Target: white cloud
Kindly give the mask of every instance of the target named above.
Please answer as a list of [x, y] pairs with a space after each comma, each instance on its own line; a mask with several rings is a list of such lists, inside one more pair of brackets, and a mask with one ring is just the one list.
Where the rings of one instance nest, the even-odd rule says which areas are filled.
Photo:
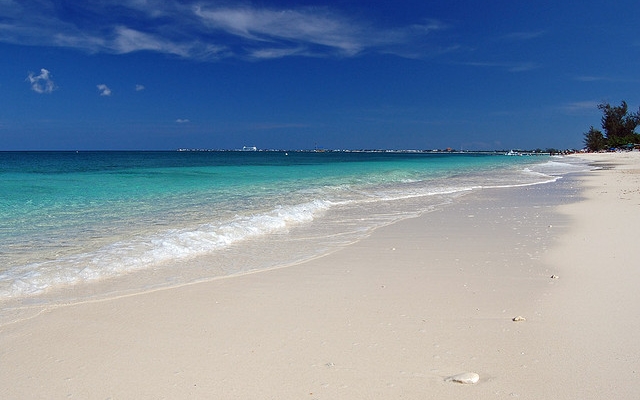
[[532, 70], [537, 69], [541, 67], [539, 64], [531, 62], [469, 62], [465, 65], [480, 67], [498, 68], [505, 69], [510, 72], [523, 72]]
[[107, 41], [103, 38], [84, 33], [72, 32], [65, 33], [63, 32], [56, 32], [52, 34], [50, 44], [59, 47], [63, 47], [80, 49], [92, 52], [97, 52], [99, 49], [107, 47]]
[[512, 41], [523, 41], [535, 39], [540, 37], [546, 34], [546, 31], [542, 30], [537, 31], [527, 31], [513, 32], [504, 36], [504, 40], [505, 39]]
[[145, 90], [145, 86], [140, 84], [136, 84], [135, 87], [135, 91], [141, 91]]
[[[229, 57], [256, 59], [280, 58], [291, 56], [332, 56], [351, 57], [370, 51], [412, 57], [425, 51], [425, 36], [431, 32], [447, 28], [438, 21], [419, 21], [415, 24], [390, 28], [377, 27], [371, 22], [338, 12], [328, 7], [306, 7], [268, 8], [245, 5], [218, 6], [218, 2], [195, 0], [102, 0], [98, 2], [69, 2], [67, 12], [60, 13], [54, 0], [39, 0], [37, 4], [29, 2], [2, 15], [4, 19], [0, 26], [0, 42], [25, 45], [52, 46], [80, 49], [88, 52], [122, 54], [140, 51], [150, 51], [192, 59], [213, 60]], [[74, 15], [83, 15], [83, 22], [79, 24]], [[130, 21], [136, 21], [135, 27]]]
[[157, 18], [165, 16], [171, 11], [172, 7], [171, 3], [164, 0], [120, 0], [119, 5], [133, 9], [144, 13], [153, 18]]
[[604, 81], [608, 81], [612, 80], [609, 78], [598, 76], [579, 76], [574, 79], [576, 80], [584, 82], [589, 82]]
[[269, 59], [282, 58], [287, 56], [298, 55], [305, 55], [306, 48], [299, 47], [297, 48], [283, 48], [285, 49], [269, 48], [259, 49], [249, 53], [249, 57], [256, 59]]
[[266, 9], [246, 7], [226, 8], [207, 8], [196, 6], [193, 12], [210, 31], [222, 31], [228, 34], [242, 38], [255, 49], [249, 51], [248, 56], [258, 58], [274, 58], [295, 55], [315, 56], [325, 55], [355, 56], [366, 50], [372, 50], [397, 54], [407, 53], [406, 49], [394, 52], [392, 48], [399, 48], [420, 42], [429, 32], [446, 29], [445, 25], [435, 20], [393, 29], [377, 29], [370, 24], [335, 13], [326, 8]]
[[603, 82], [626, 83], [633, 83], [635, 84], [640, 82], [640, 80], [636, 78], [626, 78], [610, 76], [592, 76], [585, 75], [581, 76], [574, 77], [574, 80], [585, 82]]
[[324, 46], [338, 50], [346, 55], [354, 55], [361, 51], [366, 45], [361, 27], [355, 22], [320, 9], [280, 10], [272, 10], [253, 8], [223, 8], [205, 9], [196, 6], [194, 13], [201, 21], [212, 29], [216, 29], [257, 42], [276, 40], [280, 40]]
[[100, 92], [100, 96], [111, 96], [112, 92], [110, 88], [105, 84], [100, 84], [96, 86], [98, 87], [97, 88]]
[[179, 119], [181, 118], [175, 120], [176, 123], [181, 124], [189, 123], [191, 121], [188, 119]]
[[14, 16], [18, 14], [18, 13], [22, 11], [22, 9], [21, 5], [13, 0], [0, 0], [0, 14], [2, 14], [2, 16]]
[[577, 102], [574, 102], [566, 104], [560, 107], [562, 110], [573, 113], [587, 111], [592, 112], [597, 111], [598, 105], [601, 102], [595, 101], [581, 101]]
[[151, 34], [142, 32], [125, 27], [120, 26], [115, 28], [116, 38], [110, 47], [118, 53], [128, 53], [136, 51], [148, 50], [177, 55], [185, 57], [189, 55], [188, 45], [180, 45]]
[[31, 85], [31, 89], [37, 93], [52, 93], [56, 87], [50, 76], [50, 72], [46, 69], [42, 68], [39, 75], [36, 76], [34, 73], [29, 72], [27, 79]]
[[540, 68], [540, 65], [536, 63], [532, 62], [519, 62], [517, 63], [513, 63], [508, 67], [508, 71], [513, 72], [523, 72], [533, 70]]

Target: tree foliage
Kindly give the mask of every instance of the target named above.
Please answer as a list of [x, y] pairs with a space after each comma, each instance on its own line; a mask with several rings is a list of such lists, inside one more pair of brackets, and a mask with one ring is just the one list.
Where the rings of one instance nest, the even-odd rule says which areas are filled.
[[604, 134], [592, 126], [589, 131], [584, 134], [584, 141], [588, 150], [595, 151], [613, 147], [620, 147], [631, 144], [640, 144], [640, 134], [635, 132], [636, 127], [640, 124], [640, 110], [635, 113], [629, 113], [627, 103], [623, 100], [619, 106], [613, 106], [608, 103], [602, 103], [598, 105], [598, 109], [602, 110], [603, 114], [601, 121], [602, 127]]
[[585, 133], [584, 143], [588, 151], [599, 151], [607, 148], [607, 141], [601, 131], [591, 126], [589, 131]]

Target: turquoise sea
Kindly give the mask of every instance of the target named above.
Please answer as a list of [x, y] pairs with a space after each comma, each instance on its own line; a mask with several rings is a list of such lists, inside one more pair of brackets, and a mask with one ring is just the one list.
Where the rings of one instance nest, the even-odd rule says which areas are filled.
[[459, 195], [487, 188], [537, 184], [555, 180], [566, 173], [586, 168], [573, 159], [546, 156], [510, 157], [500, 154], [313, 152], [0, 152], [0, 304], [33, 304], [52, 301], [71, 301], [181, 284], [282, 266], [325, 254], [368, 235], [375, 228], [449, 204]]

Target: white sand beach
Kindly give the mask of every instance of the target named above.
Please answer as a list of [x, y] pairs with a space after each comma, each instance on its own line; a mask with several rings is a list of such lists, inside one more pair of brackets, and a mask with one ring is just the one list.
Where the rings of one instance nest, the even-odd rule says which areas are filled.
[[[536, 186], [485, 190], [464, 196], [451, 206], [376, 230], [370, 237], [323, 257], [290, 267], [95, 302], [47, 308], [34, 317], [0, 326], [0, 399], [399, 399], [602, 399], [635, 399], [640, 391], [640, 342], [635, 338], [640, 328], [640, 256], [635, 247], [640, 231], [640, 153], [583, 155], [606, 168]], [[446, 378], [463, 373], [478, 373], [479, 382], [462, 385]]]

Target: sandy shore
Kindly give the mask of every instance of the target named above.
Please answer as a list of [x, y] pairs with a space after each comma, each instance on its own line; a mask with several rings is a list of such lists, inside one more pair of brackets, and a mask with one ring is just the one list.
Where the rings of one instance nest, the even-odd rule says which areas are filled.
[[[636, 398], [640, 392], [640, 342], [635, 338], [640, 327], [640, 256], [635, 247], [640, 229], [640, 153], [620, 154], [586, 155], [608, 168], [564, 179], [555, 183], [521, 188], [486, 190], [465, 196], [452, 206], [377, 230], [371, 237], [325, 257], [292, 267], [97, 302], [47, 309], [35, 317], [0, 327], [0, 399], [112, 398], [117, 399], [165, 398], [240, 399], [565, 399]], [[465, 385], [447, 381], [447, 377], [474, 371], [481, 378], [476, 385]], [[513, 322], [518, 315], [526, 320]]]

